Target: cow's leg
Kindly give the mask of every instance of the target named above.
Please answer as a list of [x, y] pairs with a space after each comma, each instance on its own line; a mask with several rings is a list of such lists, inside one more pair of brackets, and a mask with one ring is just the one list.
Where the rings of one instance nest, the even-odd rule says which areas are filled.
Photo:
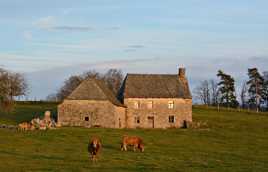
[[136, 150], [137, 145], [135, 143], [133, 146], [134, 153]]
[[95, 155], [94, 152], [95, 151], [91, 152], [91, 159], [94, 163], [95, 159]]
[[92, 161], [95, 162], [96, 157], [94, 156], [96, 155], [92, 154]]
[[125, 143], [123, 146], [125, 151], [127, 151], [127, 145]]
[[97, 162], [99, 157], [98, 156], [96, 153], [95, 158], [95, 162]]

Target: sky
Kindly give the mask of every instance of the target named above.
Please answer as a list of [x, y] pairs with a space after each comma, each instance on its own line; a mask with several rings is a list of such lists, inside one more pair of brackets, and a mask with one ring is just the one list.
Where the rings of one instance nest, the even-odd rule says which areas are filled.
[[124, 73], [177, 73], [178, 67], [186, 67], [190, 85], [192, 89], [202, 80], [216, 78], [217, 70], [221, 69], [234, 76], [237, 81], [237, 88], [247, 77], [247, 69], [251, 67], [258, 67], [260, 71], [268, 71], [268, 0], [226, 0], [222, 1], [208, 0], [189, 0], [185, 1], [179, 0], [131, 0], [48, 0], [44, 1], [38, 0], [0, 0], [0, 68], [23, 73], [29, 82], [29, 99], [45, 99], [47, 95], [56, 92], [70, 75], [79, 74], [92, 69], [103, 72], [110, 68], [122, 69]]

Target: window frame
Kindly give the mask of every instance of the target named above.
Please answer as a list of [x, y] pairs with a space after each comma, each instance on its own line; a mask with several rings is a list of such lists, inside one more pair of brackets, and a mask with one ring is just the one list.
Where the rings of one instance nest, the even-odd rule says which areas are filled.
[[174, 124], [175, 122], [175, 115], [169, 115], [168, 118], [168, 120], [170, 124]]
[[135, 124], [140, 124], [141, 120], [140, 121], [140, 116], [135, 116], [134, 119]]
[[84, 121], [88, 122], [89, 120], [89, 116], [85, 116], [84, 119]]
[[174, 109], [175, 104], [174, 101], [168, 101], [168, 109]]

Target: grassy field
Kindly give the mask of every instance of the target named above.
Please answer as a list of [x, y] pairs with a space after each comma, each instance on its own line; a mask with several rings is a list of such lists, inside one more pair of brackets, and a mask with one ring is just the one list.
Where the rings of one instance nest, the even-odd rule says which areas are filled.
[[[207, 124], [197, 129], [143, 130], [96, 129], [74, 128], [61, 128], [56, 130], [25, 132], [19, 132], [12, 130], [4, 129], [0, 129], [0, 171], [106, 171], [110, 172], [127, 171], [193, 171], [200, 172], [204, 171], [213, 172], [230, 171], [239, 172], [253, 172], [251, 171], [261, 172], [268, 171], [268, 114], [257, 114], [253, 113], [224, 111], [218, 112], [213, 109], [209, 109], [198, 107], [194, 107], [193, 112], [193, 120]], [[22, 121], [31, 119], [34, 115], [41, 115], [46, 110], [51, 110], [56, 114], [56, 104], [21, 104], [16, 106], [15, 111], [9, 114], [0, 113], [0, 122], [14, 124]], [[121, 152], [119, 143], [123, 134], [138, 135], [144, 138], [145, 144], [145, 152], [143, 153], [128, 151], [130, 152]], [[90, 162], [88, 157], [87, 150], [88, 138], [95, 135], [100, 136], [104, 145], [99, 162], [95, 163]]]

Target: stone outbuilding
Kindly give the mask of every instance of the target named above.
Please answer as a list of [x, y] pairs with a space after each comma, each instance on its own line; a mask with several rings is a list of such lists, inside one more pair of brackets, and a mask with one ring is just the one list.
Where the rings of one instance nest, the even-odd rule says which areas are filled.
[[127, 75], [120, 89], [117, 98], [108, 88], [103, 81], [92, 79], [88, 79], [82, 82], [58, 107], [58, 121], [61, 125], [66, 126], [102, 127], [107, 128], [180, 128], [192, 121], [192, 98], [184, 68], [180, 68], [177, 74], [172, 75], [168, 74], [127, 74]]
[[126, 108], [119, 102], [112, 92], [108, 88], [103, 81], [95, 79], [87, 79], [81, 83], [63, 102], [63, 103], [58, 106], [58, 123], [63, 126], [76, 126], [93, 127], [116, 128], [123, 128], [125, 125], [125, 112]]

